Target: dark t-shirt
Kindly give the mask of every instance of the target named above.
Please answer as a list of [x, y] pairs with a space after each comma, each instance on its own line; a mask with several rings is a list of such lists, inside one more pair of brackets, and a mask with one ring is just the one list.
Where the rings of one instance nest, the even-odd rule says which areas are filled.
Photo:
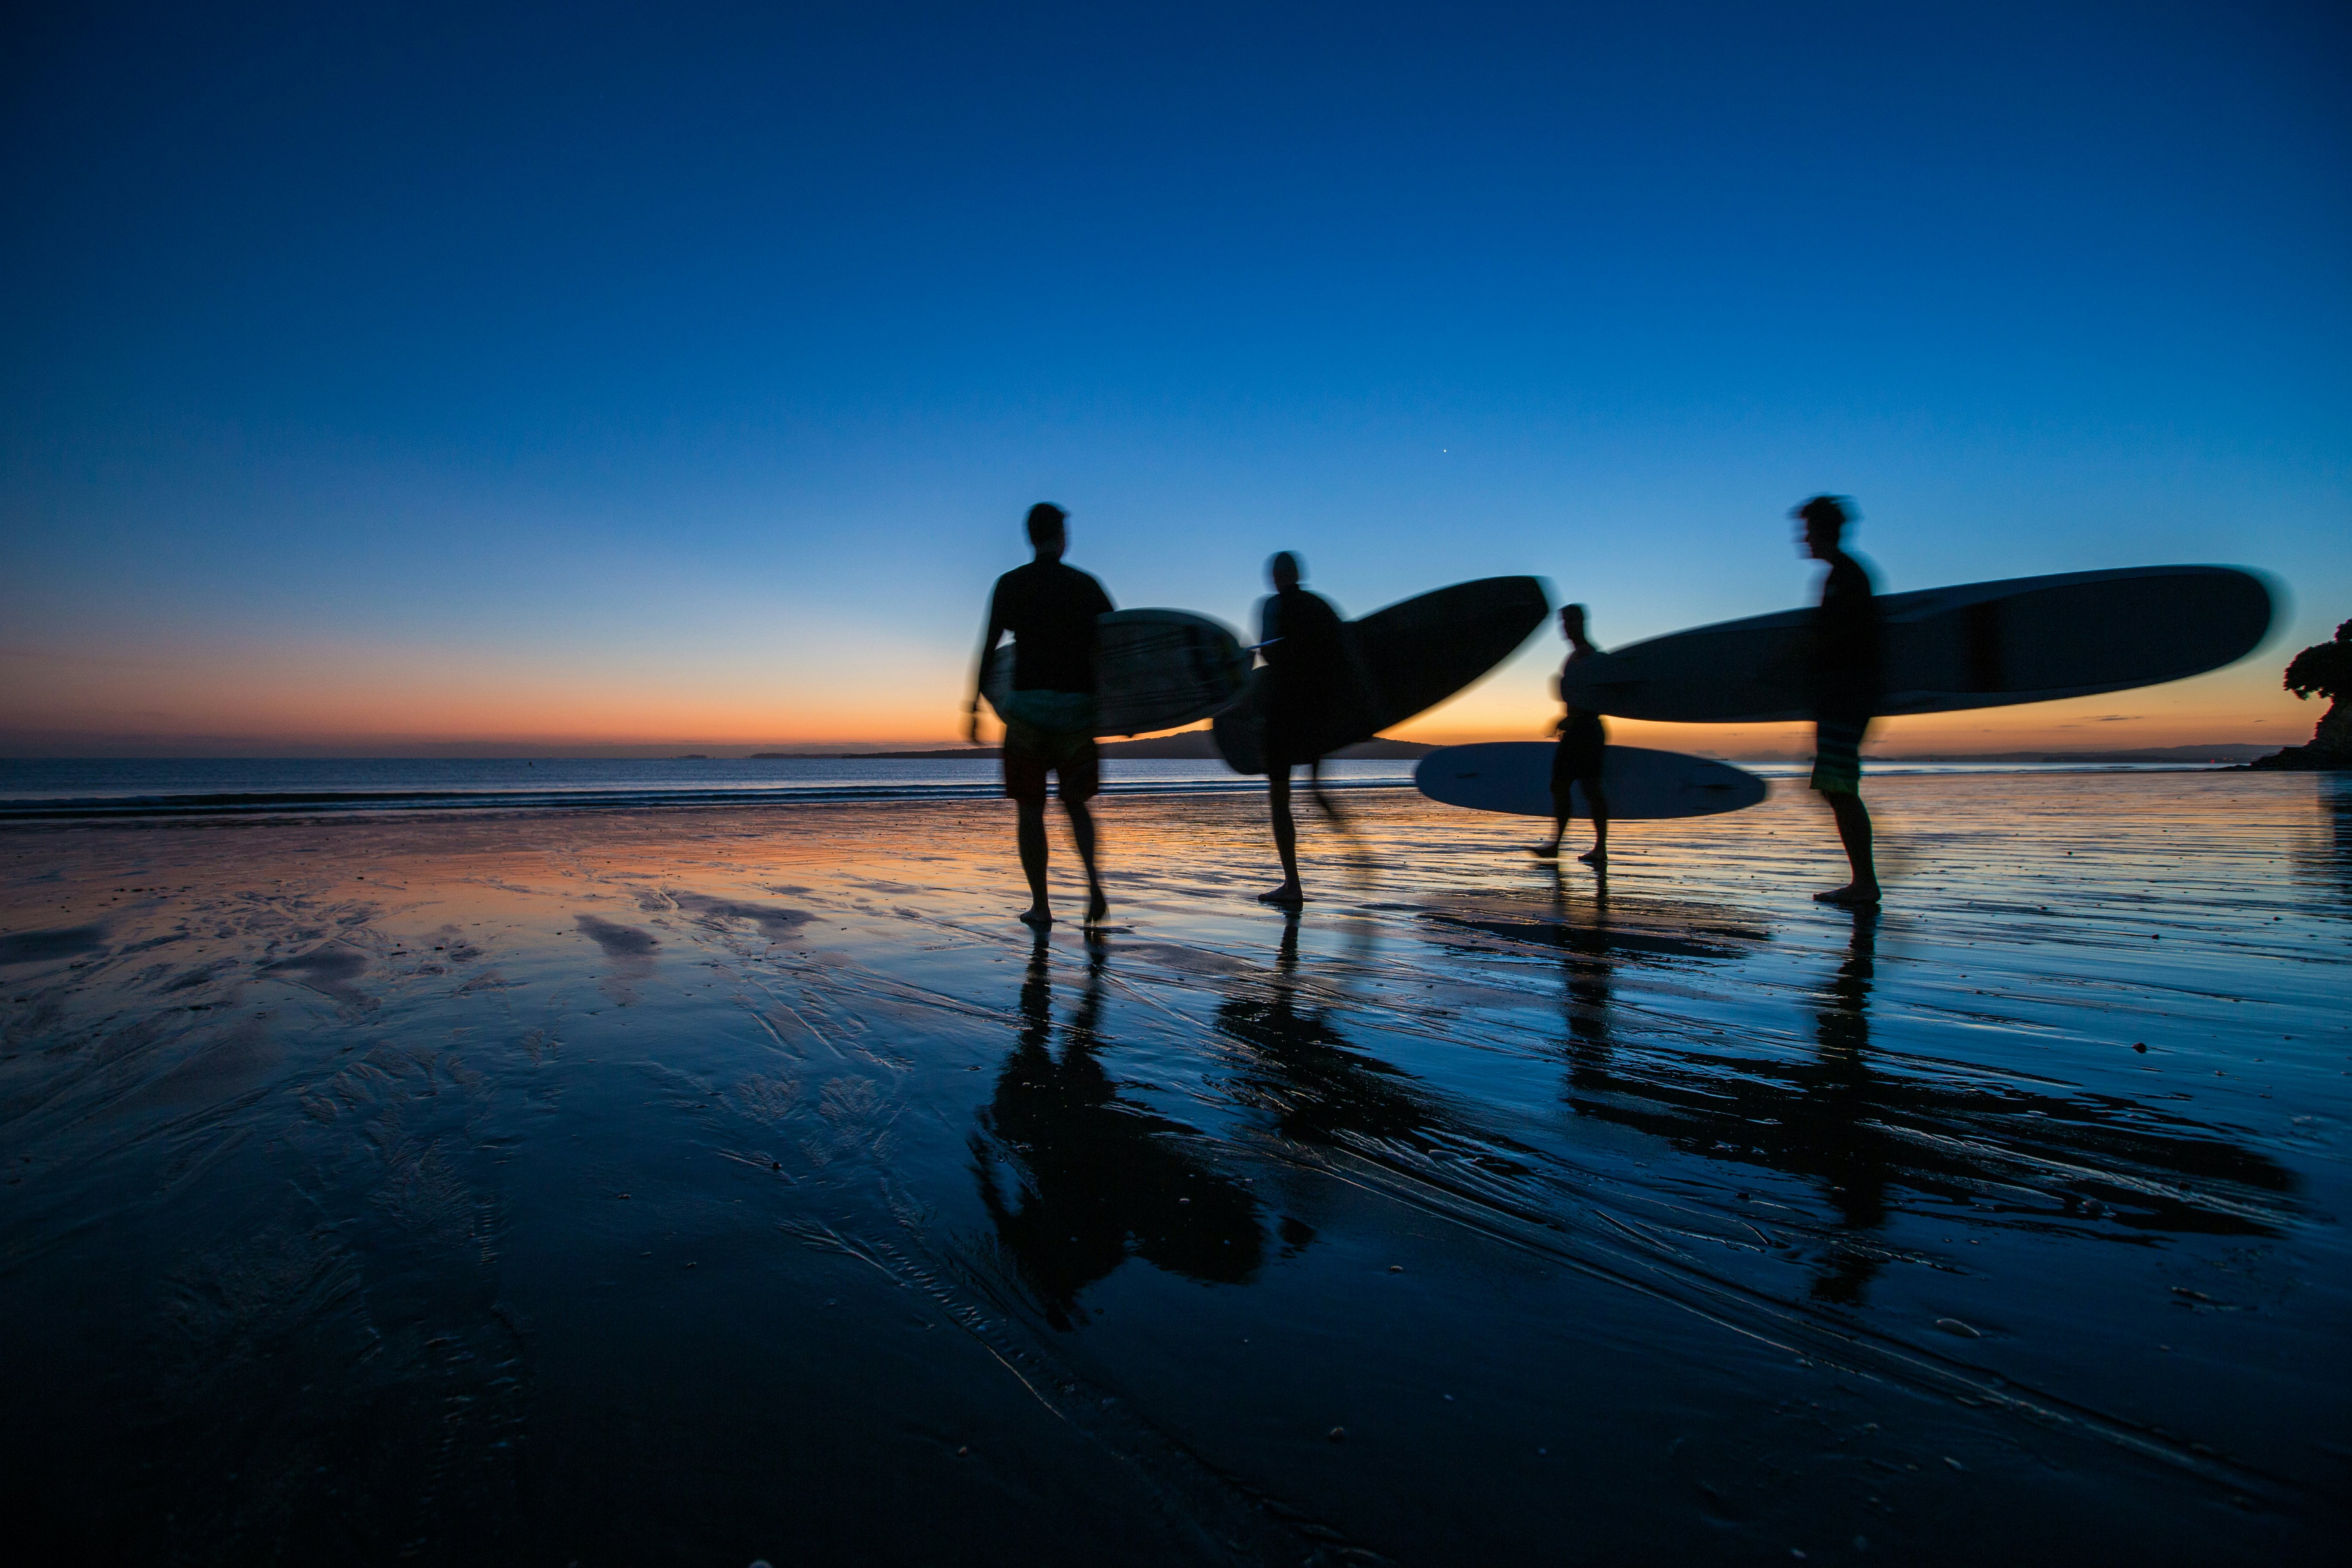
[[[1600, 715], [1577, 709], [1567, 696], [1569, 683], [1576, 664], [1589, 656], [1583, 651], [1572, 648], [1563, 661], [1559, 675], [1557, 679], [1556, 689], [1566, 710], [1564, 717], [1570, 721], [1577, 721], [1586, 718], [1599, 719]], [[1597, 655], [1601, 651], [1596, 647], [1591, 651]]]
[[1883, 690], [1884, 632], [1868, 570], [1850, 554], [1832, 562], [1814, 618], [1812, 654], [1816, 716], [1844, 720], [1870, 717]]
[[992, 590], [990, 620], [1014, 637], [1013, 689], [1095, 693], [1098, 690], [1097, 616], [1115, 609], [1109, 596], [1093, 576], [1059, 562], [1034, 562], [1002, 575]]

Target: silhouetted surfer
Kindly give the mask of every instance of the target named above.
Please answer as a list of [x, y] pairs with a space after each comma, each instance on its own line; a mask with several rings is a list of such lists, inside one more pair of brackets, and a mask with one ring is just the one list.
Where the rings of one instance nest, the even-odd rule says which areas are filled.
[[1009, 632], [1013, 638], [1013, 668], [1002, 753], [1005, 793], [1017, 803], [1019, 855], [1034, 901], [1018, 918], [1041, 929], [1052, 921], [1046, 878], [1047, 847], [1044, 817], [1049, 772], [1055, 774], [1090, 890], [1087, 922], [1102, 921], [1108, 910], [1096, 866], [1096, 832], [1086, 803], [1099, 791], [1098, 754], [1093, 733], [1097, 689], [1097, 617], [1115, 607], [1097, 579], [1061, 562], [1066, 544], [1066, 512], [1043, 501], [1030, 508], [1025, 527], [1035, 555], [1032, 563], [1002, 575], [994, 586], [969, 712], [968, 736], [978, 743], [980, 689], [999, 640]]
[[1290, 769], [1302, 763], [1310, 769], [1309, 790], [1318, 808], [1336, 823], [1340, 814], [1319, 792], [1319, 767], [1327, 737], [1347, 731], [1347, 712], [1373, 707], [1349, 629], [1331, 604], [1301, 586], [1302, 564], [1294, 553], [1283, 551], [1272, 558], [1267, 571], [1276, 592], [1262, 603], [1259, 639], [1266, 668], [1264, 753], [1268, 781], [1273, 833], [1285, 879], [1279, 886], [1259, 896], [1260, 900], [1293, 908], [1305, 900], [1297, 864], [1295, 824], [1290, 811]]
[[1870, 575], [1864, 564], [1843, 547], [1843, 533], [1853, 517], [1848, 502], [1821, 494], [1790, 513], [1803, 523], [1803, 545], [1811, 557], [1829, 564], [1814, 623], [1811, 647], [1817, 751], [1810, 784], [1832, 808], [1851, 868], [1851, 881], [1844, 887], [1813, 895], [1818, 900], [1850, 907], [1876, 905], [1882, 895], [1874, 872], [1871, 820], [1859, 794], [1861, 745], [1881, 694], [1884, 637]]
[[1602, 779], [1607, 741], [1601, 715], [1578, 709], [1566, 699], [1571, 667], [1599, 651], [1587, 637], [1585, 606], [1568, 604], [1559, 611], [1559, 626], [1571, 649], [1563, 664], [1559, 688], [1566, 710], [1555, 728], [1559, 738], [1552, 761], [1550, 788], [1555, 808], [1555, 830], [1549, 842], [1530, 850], [1538, 858], [1556, 861], [1572, 810], [1571, 790], [1582, 783], [1594, 829], [1594, 847], [1578, 859], [1599, 868], [1606, 865], [1609, 809]]

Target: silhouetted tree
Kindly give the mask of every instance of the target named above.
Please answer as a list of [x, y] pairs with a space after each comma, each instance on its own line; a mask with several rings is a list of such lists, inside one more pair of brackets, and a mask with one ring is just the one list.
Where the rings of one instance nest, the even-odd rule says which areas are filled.
[[2294, 657], [2284, 672], [2284, 687], [2302, 700], [2315, 696], [2331, 699], [2331, 706], [2317, 725], [2311, 745], [2315, 750], [2352, 755], [2352, 713], [2347, 713], [2346, 700], [2352, 696], [2352, 619], [2339, 625], [2331, 641], [2308, 647]]

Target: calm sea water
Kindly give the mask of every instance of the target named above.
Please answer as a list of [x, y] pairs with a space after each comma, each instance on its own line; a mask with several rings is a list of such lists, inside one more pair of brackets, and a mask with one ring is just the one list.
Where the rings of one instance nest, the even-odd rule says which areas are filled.
[[[236, 815], [255, 813], [732, 805], [786, 800], [985, 797], [1000, 793], [998, 765], [993, 759], [863, 759], [799, 757], [778, 759], [0, 759], [0, 820], [139, 815]], [[1258, 787], [1215, 760], [1110, 759], [1102, 769], [1108, 793], [1202, 792]], [[1325, 779], [1349, 787], [1410, 784], [1412, 762], [1360, 758], [1328, 763]], [[2082, 772], [2082, 764], [1906, 764], [1873, 769], [1884, 774]], [[1744, 764], [1769, 778], [1802, 776], [1801, 764], [1755, 763]], [[2175, 771], [2126, 764], [2098, 771]]]

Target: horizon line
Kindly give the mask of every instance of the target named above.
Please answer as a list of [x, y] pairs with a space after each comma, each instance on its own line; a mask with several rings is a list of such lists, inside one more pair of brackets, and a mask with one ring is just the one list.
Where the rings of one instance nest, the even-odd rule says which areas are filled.
[[[550, 746], [496, 748], [480, 743], [454, 742], [441, 747], [380, 750], [331, 746], [215, 751], [146, 751], [66, 752], [45, 749], [19, 751], [0, 741], [0, 763], [61, 762], [360, 761], [517, 761], [823, 760], [908, 752], [996, 754], [998, 742], [800, 742], [760, 747], [743, 742], [700, 742], [709, 750], [678, 751], [670, 746], [693, 747], [697, 742], [601, 743], [572, 748]], [[2019, 745], [1978, 751], [1933, 748], [1864, 752], [1870, 759], [1883, 762], [2001, 760], [2037, 755], [2083, 757], [2275, 749], [2294, 743], [2265, 738], [2131, 746], [2081, 747]], [[1731, 761], [1775, 762], [1802, 759], [1811, 753], [1802, 750], [1730, 751], [1696, 752]], [[1476, 741], [1441, 742], [1377, 735], [1376, 740], [1427, 746], [1486, 743]], [[1192, 732], [1179, 731], [1150, 736], [1100, 738], [1106, 745]]]

